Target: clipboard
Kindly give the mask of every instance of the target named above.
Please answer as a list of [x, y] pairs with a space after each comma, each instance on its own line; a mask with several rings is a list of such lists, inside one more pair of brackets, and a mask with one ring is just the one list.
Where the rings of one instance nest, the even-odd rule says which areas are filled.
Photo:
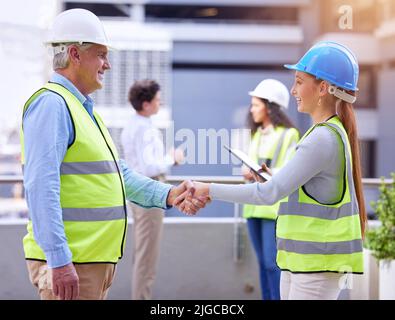
[[234, 156], [253, 171], [259, 176], [266, 181], [270, 181], [271, 177], [268, 173], [264, 172], [258, 172], [261, 168], [259, 165], [252, 160], [243, 152], [241, 150], [229, 148], [228, 146], [224, 145], [224, 148], [227, 150]]

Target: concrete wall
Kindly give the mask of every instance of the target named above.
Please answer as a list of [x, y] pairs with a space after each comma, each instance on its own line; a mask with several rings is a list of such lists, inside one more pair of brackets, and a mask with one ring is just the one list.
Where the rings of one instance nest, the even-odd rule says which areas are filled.
[[[242, 219], [240, 224], [235, 224], [233, 218], [196, 218], [165, 218], [163, 237], [157, 276], [153, 290], [153, 299], [172, 300], [261, 300], [258, 270], [256, 259], [248, 238], [246, 226]], [[0, 220], [0, 282], [0, 300], [15, 300], [38, 299], [37, 293], [29, 281], [24, 258], [22, 243], [22, 239], [26, 232], [26, 222], [19, 220], [10, 221]], [[348, 278], [346, 289], [342, 290], [338, 300], [378, 299], [378, 268], [370, 253], [365, 249], [365, 272], [363, 276], [353, 275]], [[108, 299], [126, 300], [131, 298], [131, 274], [132, 270], [131, 249], [131, 241], [132, 223], [129, 223], [128, 236], [124, 256], [117, 265], [116, 276], [109, 293]], [[377, 221], [369, 221], [369, 228], [378, 226]], [[235, 242], [236, 238], [240, 239], [239, 246], [235, 246]], [[234, 236], [236, 229], [239, 229], [238, 237]]]
[[[190, 218], [167, 218], [165, 221], [161, 253], [157, 277], [153, 292], [153, 299], [260, 299], [260, 291], [257, 264], [246, 234], [245, 223], [241, 225], [242, 236], [244, 247], [242, 261], [234, 262], [233, 251], [233, 239], [234, 226], [232, 218], [218, 219]], [[12, 222], [0, 221], [0, 272], [1, 276], [0, 299], [37, 299], [37, 293], [29, 281], [23, 253], [22, 239], [26, 232], [26, 226], [24, 222]], [[131, 299], [131, 233], [132, 229], [130, 224], [124, 258], [117, 264], [117, 274], [109, 294], [109, 299]]]
[[175, 43], [173, 53], [173, 58], [174, 62], [211, 63], [215, 63], [224, 64], [228, 63], [232, 64], [249, 64], [266, 65], [270, 64], [276, 66], [281, 70], [284, 63], [293, 63], [297, 62], [303, 52], [298, 44], [294, 44], [284, 43], [280, 44], [268, 43], [228, 43], [224, 42], [220, 43], [208, 42], [191, 42], [184, 41]]
[[[230, 130], [245, 127], [250, 101], [248, 94], [262, 80], [268, 77], [283, 80], [289, 87], [292, 82], [292, 75], [286, 72], [245, 70], [217, 70], [201, 69], [197, 70], [187, 69], [178, 69], [173, 71], [174, 102], [172, 111], [176, 133], [180, 131], [185, 128], [194, 132], [194, 137], [198, 138], [198, 129], [214, 129], [218, 132], [222, 128], [226, 129], [230, 137]], [[221, 164], [220, 159], [221, 148], [219, 142], [217, 148], [212, 147], [213, 152], [217, 151], [217, 163], [209, 164], [209, 151], [206, 152], [206, 163], [198, 164], [198, 151], [199, 140], [196, 139], [195, 164], [188, 164], [172, 168], [172, 175], [232, 175], [233, 164]], [[298, 116], [292, 99], [289, 114], [296, 120]], [[207, 149], [211, 146], [207, 137]], [[176, 146], [181, 142], [176, 141]], [[182, 142], [186, 141], [184, 137]]]

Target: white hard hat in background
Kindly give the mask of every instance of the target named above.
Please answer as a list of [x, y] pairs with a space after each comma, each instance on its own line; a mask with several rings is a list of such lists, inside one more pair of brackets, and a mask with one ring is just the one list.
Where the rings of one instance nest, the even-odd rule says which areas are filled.
[[52, 27], [49, 33], [49, 36], [45, 44], [67, 43], [71, 43], [75, 42], [82, 43], [86, 42], [109, 46], [109, 42], [104, 30], [104, 28], [98, 17], [90, 11], [83, 9], [71, 9], [63, 12], [56, 16]]
[[277, 80], [271, 79], [267, 79], [260, 82], [257, 86], [254, 91], [250, 91], [248, 95], [261, 98], [268, 100], [270, 102], [276, 103], [283, 108], [288, 109], [288, 107], [290, 96], [289, 91], [285, 85]]

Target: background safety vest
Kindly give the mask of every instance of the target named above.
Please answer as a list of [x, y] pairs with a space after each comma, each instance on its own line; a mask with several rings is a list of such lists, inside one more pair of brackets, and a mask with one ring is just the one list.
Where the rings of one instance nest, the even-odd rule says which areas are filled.
[[[262, 134], [260, 129], [255, 133], [252, 140], [249, 152], [249, 157], [260, 165], [264, 163], [271, 169], [281, 168], [286, 162], [287, 153], [291, 145], [297, 143], [299, 139], [299, 132], [294, 128], [286, 128], [282, 126], [277, 126], [267, 139], [267, 145], [262, 146], [261, 141]], [[249, 204], [243, 206], [243, 218], [255, 218], [276, 219], [279, 206], [279, 202], [273, 205], [269, 206], [260, 205], [262, 206], [251, 205]]]
[[335, 132], [344, 153], [345, 161], [342, 199], [336, 203], [330, 204], [323, 204], [314, 199], [301, 187], [293, 193], [280, 204], [276, 226], [277, 248], [277, 263], [280, 269], [295, 272], [338, 272], [363, 273], [362, 240], [358, 204], [354, 187], [352, 168], [352, 155], [347, 133], [338, 117], [334, 117], [326, 122], [315, 125], [304, 135], [301, 141], [307, 136], [318, 126], [325, 126]]
[[[44, 87], [31, 96], [24, 106], [24, 114], [32, 101], [42, 93], [47, 90], [59, 95], [64, 99], [70, 114], [74, 128], [75, 138], [74, 142], [69, 146], [60, 168], [60, 201], [65, 232], [67, 239], [68, 245], [72, 253], [72, 261], [76, 263], [88, 263], [92, 262], [115, 263], [122, 257], [126, 231], [126, 208], [123, 178], [119, 168], [117, 151], [109, 133], [100, 117], [94, 112], [98, 127], [78, 99], [64, 87], [55, 83], [47, 83]], [[46, 260], [44, 253], [34, 239], [32, 222], [30, 219], [27, 226], [28, 234], [24, 237], [23, 242], [26, 259]], [[23, 126], [21, 130], [22, 166], [25, 162]]]

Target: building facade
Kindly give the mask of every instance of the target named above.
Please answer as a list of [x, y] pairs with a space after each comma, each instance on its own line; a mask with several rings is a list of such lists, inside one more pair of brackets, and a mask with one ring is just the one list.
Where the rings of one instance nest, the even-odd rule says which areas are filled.
[[[166, 53], [148, 54], [151, 58], [136, 58], [132, 64], [143, 66], [138, 72], [126, 79], [155, 76], [164, 83], [163, 87], [166, 99], [166, 112], [161, 118], [163, 127], [169, 127], [169, 121], [174, 120], [174, 143], [182, 146], [192, 133], [196, 151], [187, 158], [188, 163], [173, 170], [175, 175], [231, 175], [233, 165], [229, 159], [222, 159], [220, 140], [232, 140], [232, 136], [224, 137], [221, 131], [245, 127], [249, 103], [248, 92], [262, 79], [270, 77], [283, 81], [290, 89], [293, 81], [293, 74], [283, 68], [283, 64], [296, 62], [311, 45], [320, 40], [334, 40], [349, 46], [357, 55], [360, 65], [359, 93], [356, 108], [362, 151], [363, 172], [365, 177], [389, 176], [390, 172], [394, 171], [395, 155], [391, 147], [395, 132], [392, 127], [391, 84], [395, 54], [393, 43], [395, 39], [395, 3], [390, 0], [343, 1], [339, 0], [242, 0], [136, 0], [128, 1], [65, 1], [64, 8], [84, 7], [93, 11], [107, 21], [123, 21], [124, 29], [126, 20], [147, 28], [147, 38], [158, 31], [167, 33], [168, 49]], [[310, 124], [307, 116], [297, 113], [295, 102], [291, 100], [289, 114], [301, 131], [305, 131]], [[205, 158], [196, 154], [202, 151], [197, 148], [214, 142], [216, 134], [218, 154], [210, 159], [208, 150]], [[144, 62], [162, 60], [162, 65], [156, 68], [157, 73], [144, 69]], [[212, 130], [213, 135], [202, 142], [204, 131]], [[125, 89], [131, 83], [124, 83], [117, 87]], [[107, 97], [108, 107], [115, 99], [108, 99], [110, 92]], [[113, 65], [122, 66], [115, 59]], [[193, 153], [190, 143], [188, 153]], [[145, 36], [141, 28], [140, 38]], [[137, 72], [135, 67], [130, 73]]]

